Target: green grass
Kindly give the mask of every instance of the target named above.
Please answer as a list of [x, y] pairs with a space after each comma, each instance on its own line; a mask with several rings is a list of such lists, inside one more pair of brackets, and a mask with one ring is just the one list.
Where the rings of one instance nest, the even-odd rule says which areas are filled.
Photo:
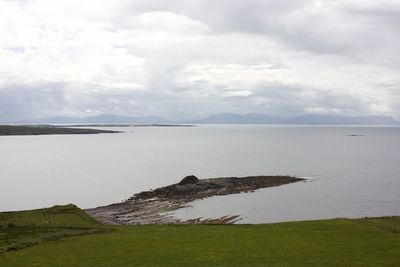
[[[395, 217], [385, 218], [357, 219], [341, 219], [258, 225], [158, 225], [136, 226], [119, 226], [113, 231], [68, 237], [46, 242], [42, 242], [24, 249], [0, 253], [0, 266], [191, 266], [400, 266], [400, 218]], [[94, 223], [91, 227], [95, 229], [100, 226]], [[34, 226], [46, 230], [47, 226]]]
[[74, 205], [70, 204], [68, 205], [61, 205], [48, 208], [32, 210], [13, 212], [0, 212], [0, 226], [11, 226], [9, 225], [18, 226], [91, 226], [100, 224], [83, 211]]
[[107, 227], [100, 224], [80, 209], [71, 204], [70, 205], [56, 206], [50, 208], [25, 211], [11, 212], [4, 212], [0, 213], [0, 254], [5, 252], [23, 249], [47, 241], [53, 241], [65, 237], [85, 234], [105, 232], [112, 230]]

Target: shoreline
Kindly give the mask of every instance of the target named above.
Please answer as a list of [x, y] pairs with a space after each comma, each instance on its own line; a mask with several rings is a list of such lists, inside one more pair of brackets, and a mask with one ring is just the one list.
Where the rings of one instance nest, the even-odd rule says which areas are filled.
[[91, 217], [105, 224], [122, 225], [151, 224], [231, 224], [236, 222], [241, 219], [240, 215], [225, 215], [218, 218], [193, 218], [186, 220], [181, 220], [174, 217], [171, 213], [186, 206], [189, 202], [210, 197], [252, 192], [258, 189], [283, 185], [303, 181], [307, 179], [289, 176], [257, 176], [217, 178], [199, 179], [192, 175], [184, 178], [178, 183], [148, 191], [144, 191], [136, 194], [121, 203], [116, 203], [85, 210]]

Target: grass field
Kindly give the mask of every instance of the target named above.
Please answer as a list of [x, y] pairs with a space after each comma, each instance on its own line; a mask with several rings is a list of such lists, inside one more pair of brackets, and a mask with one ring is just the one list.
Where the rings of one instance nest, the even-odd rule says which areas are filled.
[[[99, 225], [73, 205], [41, 210], [11, 213], [0, 213], [0, 248], [0, 266], [212, 266], [400, 266], [400, 218], [396, 217], [361, 219], [342, 219], [258, 225], [157, 225], [112, 227]], [[37, 243], [6, 251], [6, 246], [27, 241], [35, 239]], [[56, 238], [50, 238], [53, 233]], [[25, 219], [30, 223], [25, 224]], [[67, 231], [62, 233], [56, 231]]]

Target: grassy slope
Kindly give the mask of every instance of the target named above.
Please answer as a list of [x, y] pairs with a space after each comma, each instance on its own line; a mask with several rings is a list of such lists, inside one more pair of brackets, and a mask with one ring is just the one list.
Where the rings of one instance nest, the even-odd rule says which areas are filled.
[[51, 208], [16, 212], [4, 212], [0, 213], [0, 254], [6, 251], [17, 250], [32, 246], [45, 241], [56, 240], [64, 237], [105, 231], [104, 227], [74, 205], [55, 206]]
[[48, 208], [32, 210], [13, 212], [0, 212], [0, 226], [10, 226], [11, 223], [14, 226], [92, 226], [98, 223], [83, 211], [74, 205], [72, 204], [67, 205], [61, 205]]
[[112, 232], [69, 237], [52, 242], [43, 242], [35, 246], [20, 250], [0, 253], [0, 266], [400, 266], [400, 218], [375, 218], [354, 220], [344, 219], [259, 225], [170, 225], [122, 226]]

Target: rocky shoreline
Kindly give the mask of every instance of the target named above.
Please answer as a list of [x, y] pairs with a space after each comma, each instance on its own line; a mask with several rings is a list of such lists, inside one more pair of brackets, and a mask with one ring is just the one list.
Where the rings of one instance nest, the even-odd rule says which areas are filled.
[[106, 224], [122, 225], [139, 224], [230, 224], [240, 220], [240, 215], [230, 215], [217, 218], [195, 218], [183, 221], [176, 218], [170, 213], [186, 206], [188, 202], [213, 196], [219, 196], [253, 191], [262, 188], [278, 186], [288, 184], [305, 180], [306, 179], [289, 176], [250, 176], [241, 178], [235, 177], [219, 178], [199, 179], [192, 175], [184, 178], [178, 183], [152, 190], [140, 192], [123, 202], [85, 210], [90, 216], [97, 220]]

